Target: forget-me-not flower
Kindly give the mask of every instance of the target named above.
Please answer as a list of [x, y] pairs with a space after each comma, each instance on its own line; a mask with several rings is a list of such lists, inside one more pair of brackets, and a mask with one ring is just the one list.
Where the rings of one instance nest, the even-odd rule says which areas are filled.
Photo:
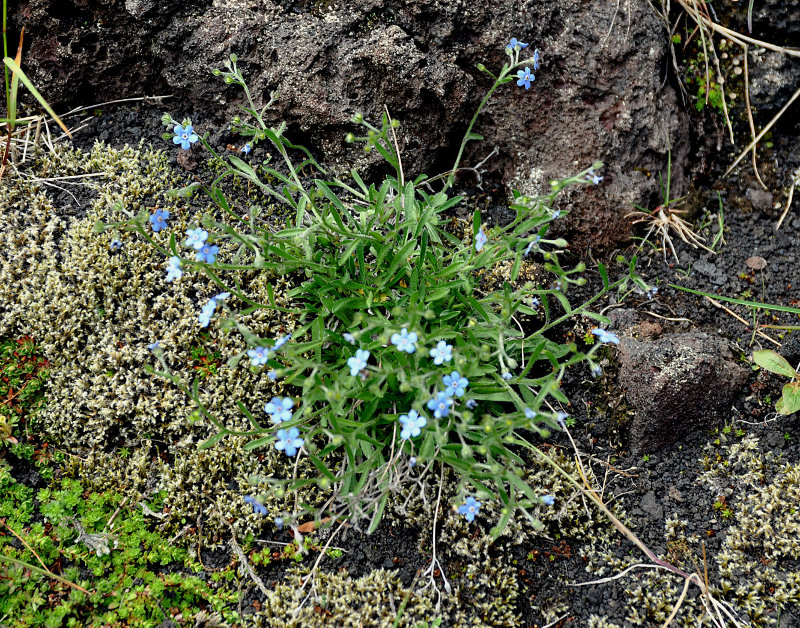
[[123, 245], [121, 241], [117, 239], [113, 239], [110, 244], [110, 249], [113, 250], [117, 250], [121, 249]]
[[556, 415], [556, 419], [558, 424], [562, 427], [565, 427], [565, 420], [569, 417], [568, 413], [562, 411], [558, 411]]
[[198, 228], [187, 230], [186, 233], [188, 237], [184, 244], [186, 247], [193, 248], [196, 250], [200, 250], [204, 246], [209, 235], [207, 231], [199, 227]]
[[269, 356], [272, 350], [268, 347], [264, 346], [258, 346], [258, 347], [248, 350], [247, 355], [250, 357], [252, 366], [261, 366], [266, 364], [269, 358]]
[[277, 435], [278, 439], [275, 444], [275, 448], [280, 451], [284, 451], [290, 458], [296, 455], [299, 448], [303, 446], [305, 440], [299, 437], [299, 429], [296, 427], [292, 427], [287, 430], [283, 429], [278, 430]]
[[507, 381], [511, 380], [513, 376], [512, 375], [510, 372], [506, 371], [507, 372], [503, 372], [501, 376], [505, 381]]
[[210, 299], [203, 307], [199, 316], [200, 327], [206, 327], [208, 326], [217, 306], [217, 303], [215, 299]]
[[487, 241], [487, 237], [484, 232], [482, 226], [481, 226], [478, 233], [475, 237], [475, 248], [476, 252], [480, 252], [484, 246]]
[[247, 155], [251, 152], [252, 148], [250, 144], [246, 143], [241, 149], [241, 152]]
[[538, 50], [539, 49], [535, 49], [532, 59], [533, 63], [533, 70], [536, 71], [539, 69], [540, 65], [540, 54]]
[[541, 236], [537, 235], [530, 241], [524, 253], [524, 256], [528, 256], [533, 248], [533, 247], [537, 245], [541, 238]]
[[274, 370], [270, 370], [267, 374], [267, 378], [271, 381], [275, 381], [276, 380], [278, 375], [276, 371]]
[[535, 418], [536, 414], [535, 412], [528, 407], [525, 407], [524, 411], [526, 418], [531, 419]]
[[415, 410], [410, 410], [408, 413], [400, 416], [399, 421], [403, 426], [401, 433], [401, 439], [406, 440], [410, 438], [419, 436], [421, 432], [421, 428], [427, 424], [427, 419]]
[[466, 407], [471, 410], [477, 407], [477, 401], [473, 399], [469, 399], [466, 403]]
[[391, 337], [391, 343], [397, 347], [398, 351], [404, 351], [410, 354], [414, 353], [416, 349], [416, 344], [418, 337], [416, 333], [414, 332], [409, 333], [407, 328], [403, 327], [400, 333], [394, 333]]
[[448, 344], [442, 340], [437, 343], [436, 347], [430, 350], [430, 356], [434, 358], [434, 365], [440, 365], [444, 362], [450, 362], [452, 359], [452, 354], [453, 346]]
[[344, 340], [350, 344], [355, 344], [355, 339], [354, 335], [346, 331], [343, 335]]
[[279, 530], [284, 528], [284, 520], [280, 517], [276, 517], [274, 520], [275, 525]]
[[175, 144], [180, 144], [182, 149], [186, 150], [190, 148], [192, 144], [198, 141], [199, 137], [194, 132], [193, 126], [191, 124], [187, 124], [184, 128], [182, 125], [175, 125], [173, 130], [176, 135], [172, 138]]
[[520, 42], [515, 37], [510, 40], [510, 43], [506, 47], [507, 51], [515, 51], [520, 50], [529, 46], [529, 44]]
[[471, 496], [466, 498], [465, 503], [458, 507], [458, 513], [464, 516], [468, 522], [473, 522], [475, 517], [481, 507], [481, 503]]
[[448, 375], [443, 376], [442, 380], [445, 387], [445, 393], [452, 397], [462, 397], [469, 383], [468, 379], [460, 375], [459, 371], [453, 371]]
[[276, 396], [264, 406], [265, 412], [270, 415], [272, 422], [278, 424], [282, 422], [287, 422], [292, 419], [293, 413], [291, 409], [295, 403], [290, 397], [282, 397]]
[[606, 343], [619, 344], [620, 340], [616, 335], [603, 329], [599, 328], [594, 328], [592, 332], [598, 339], [601, 343]]
[[151, 222], [153, 231], [158, 232], [167, 227], [167, 221], [170, 216], [170, 212], [167, 210], [163, 210], [159, 209], [154, 213], [150, 215], [149, 220]]
[[204, 244], [196, 253], [196, 257], [197, 261], [201, 262], [205, 262], [209, 264], [213, 264], [215, 262], [217, 254], [219, 253], [219, 246], [214, 245]]
[[367, 366], [367, 362], [371, 353], [366, 350], [358, 349], [355, 355], [347, 360], [347, 364], [350, 369], [350, 375], [355, 376]]
[[267, 509], [255, 498], [251, 496], [245, 496], [244, 501], [252, 506], [255, 514], [259, 514], [264, 515], [268, 514]]
[[438, 419], [448, 416], [453, 402], [452, 397], [445, 391], [439, 391], [426, 403], [429, 410], [433, 411], [434, 417]]
[[153, 343], [147, 346], [150, 351], [155, 351], [160, 348], [160, 340], [159, 342], [158, 340]]
[[530, 88], [531, 82], [535, 80], [535, 76], [531, 72], [530, 67], [525, 67], [524, 70], [519, 70], [517, 73], [518, 78], [517, 83], [518, 86], [524, 86], [526, 90]]
[[183, 272], [180, 267], [180, 258], [177, 256], [171, 256], [166, 267], [167, 273], [166, 282], [171, 282], [176, 279], [181, 279]]
[[287, 334], [276, 340], [275, 345], [274, 343], [273, 350], [275, 351], [279, 350], [282, 346], [286, 344], [291, 338], [291, 334]]
[[555, 500], [554, 496], [550, 495], [545, 495], [540, 498], [542, 502], [543, 503], [549, 506], [550, 506], [554, 505]]

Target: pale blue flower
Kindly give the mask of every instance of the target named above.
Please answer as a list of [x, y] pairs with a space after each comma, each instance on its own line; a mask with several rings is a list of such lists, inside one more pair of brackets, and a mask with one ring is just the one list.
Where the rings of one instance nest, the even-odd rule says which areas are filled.
[[471, 410], [477, 407], [477, 401], [473, 399], [469, 399], [466, 403], [466, 407]]
[[427, 402], [427, 406], [429, 410], [433, 411], [434, 417], [438, 419], [448, 416], [453, 402], [452, 397], [446, 391], [436, 392], [434, 397]]
[[270, 370], [267, 374], [267, 378], [271, 381], [275, 381], [276, 380], [278, 375], [276, 371], [274, 370]]
[[180, 144], [182, 149], [186, 150], [190, 148], [192, 144], [198, 141], [199, 137], [194, 132], [192, 124], [188, 124], [184, 127], [181, 125], [175, 125], [173, 131], [176, 135], [172, 138], [175, 144]]
[[405, 352], [412, 354], [416, 351], [417, 334], [414, 332], [409, 333], [407, 328], [402, 328], [401, 333], [394, 333], [391, 337], [391, 343], [396, 346], [398, 351]]
[[410, 467], [412, 468], [416, 466], [417, 462], [417, 461], [416, 457], [412, 456], [411, 456], [408, 461]]
[[482, 226], [481, 226], [478, 233], [475, 237], [475, 248], [476, 252], [480, 252], [484, 246], [487, 241], [487, 237], [484, 232]]
[[555, 501], [555, 500], [554, 496], [550, 495], [545, 495], [540, 498], [542, 503], [549, 506], [553, 506]]
[[248, 350], [247, 355], [250, 357], [252, 366], [262, 366], [266, 364], [272, 351], [269, 347], [263, 346], [259, 346], [255, 348]]
[[444, 341], [439, 341], [436, 346], [430, 350], [430, 356], [434, 358], [434, 365], [440, 365], [444, 362], [450, 362], [452, 359], [452, 354], [453, 346], [448, 344]]
[[273, 350], [277, 351], [288, 342], [291, 338], [291, 334], [287, 334], [276, 340], [273, 347]]
[[159, 349], [160, 349], [160, 343], [159, 341], [155, 341], [155, 342], [147, 346], [150, 351], [155, 351]]
[[115, 251], [121, 249], [123, 245], [121, 241], [117, 239], [113, 239], [110, 244], [110, 249]]
[[184, 243], [185, 246], [199, 251], [204, 246], [209, 235], [207, 231], [199, 227], [199, 228], [187, 230], [186, 233], [189, 236]]
[[249, 496], [245, 496], [244, 501], [252, 506], [255, 514], [259, 514], [264, 515], [268, 514], [267, 510], [255, 497]]
[[531, 419], [535, 418], [536, 414], [534, 411], [527, 407], [525, 407], [524, 411], [526, 418]]
[[507, 372], [503, 372], [501, 376], [502, 378], [503, 379], [507, 381], [511, 380], [513, 376], [512, 375], [510, 372], [506, 371]]
[[408, 413], [400, 416], [399, 421], [403, 426], [401, 433], [401, 439], [406, 440], [410, 438], [419, 436], [423, 427], [427, 424], [427, 419], [415, 410], [410, 410]]
[[606, 343], [619, 344], [620, 340], [616, 335], [603, 329], [599, 328], [594, 328], [592, 332], [598, 339], [601, 343]]
[[215, 263], [216, 257], [219, 252], [219, 247], [215, 245], [204, 244], [196, 253], [196, 260], [200, 262], [205, 262], [209, 264]]
[[167, 221], [170, 216], [170, 212], [167, 210], [159, 210], [150, 215], [149, 220], [151, 222], [153, 231], [158, 232], [167, 227]]
[[354, 376], [358, 375], [360, 371], [366, 368], [368, 360], [370, 356], [370, 352], [366, 350], [358, 349], [355, 355], [347, 360], [347, 364], [350, 369], [350, 375]]
[[181, 279], [183, 272], [180, 267], [180, 258], [177, 256], [171, 256], [166, 267], [167, 273], [166, 282], [171, 282], [176, 279]]
[[506, 48], [507, 51], [518, 51], [529, 46], [529, 44], [520, 42], [515, 38], [512, 38]]
[[348, 332], [347, 332], [343, 334], [343, 336], [344, 340], [350, 344], [355, 344], [355, 339], [354, 335]]
[[446, 387], [444, 392], [449, 396], [461, 397], [464, 395], [465, 391], [469, 384], [468, 379], [460, 375], [459, 371], [453, 371], [448, 375], [443, 376], [442, 380], [445, 387]]
[[290, 458], [297, 454], [298, 449], [302, 447], [304, 443], [303, 439], [299, 437], [299, 429], [296, 427], [292, 427], [287, 430], [283, 429], [278, 430], [277, 435], [277, 440], [275, 444], [275, 448], [280, 451], [284, 451]]
[[533, 63], [533, 70], [537, 72], [540, 66], [540, 54], [538, 49], [535, 49], [532, 59]]
[[218, 294], [212, 298], [217, 301], [222, 300], [224, 300], [230, 297], [230, 293], [226, 292], [222, 292]]
[[525, 67], [524, 70], [519, 70], [517, 73], [518, 78], [517, 83], [518, 86], [524, 86], [527, 91], [530, 87], [531, 82], [535, 80], [535, 76], [531, 72], [530, 67]]
[[241, 148], [241, 152], [245, 154], [246, 155], [250, 153], [252, 149], [251, 144], [247, 143]]
[[468, 522], [473, 522], [482, 504], [471, 496], [466, 498], [465, 503], [458, 507], [458, 513], [464, 516]]
[[281, 517], [277, 517], [273, 520], [275, 525], [279, 530], [284, 528], [284, 521]]
[[208, 326], [217, 306], [217, 302], [213, 299], [210, 299], [203, 307], [199, 316], [200, 326], [204, 328]]
[[295, 402], [291, 399], [292, 398], [276, 396], [264, 406], [265, 412], [270, 415], [272, 422], [278, 424], [284, 422], [292, 421], [293, 416], [292, 408]]
[[556, 415], [556, 420], [557, 422], [560, 426], [565, 427], [565, 420], [569, 417], [568, 413], [562, 411], [558, 411]]

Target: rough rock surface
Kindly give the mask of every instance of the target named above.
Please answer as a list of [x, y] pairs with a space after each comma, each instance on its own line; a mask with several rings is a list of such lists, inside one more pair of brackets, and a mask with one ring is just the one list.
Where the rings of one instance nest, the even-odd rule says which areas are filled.
[[656, 340], [639, 341], [628, 336], [622, 337], [619, 346], [620, 369], [619, 380], [628, 401], [637, 411], [629, 429], [629, 446], [636, 453], [652, 452], [675, 443], [695, 431], [712, 427], [717, 414], [729, 411], [733, 399], [747, 380], [747, 370], [735, 363], [727, 341], [718, 337], [712, 337], [698, 331], [666, 335]]
[[479, 61], [495, 71], [505, 62], [504, 45], [512, 35], [541, 49], [543, 63], [529, 92], [512, 84], [498, 92], [475, 129], [487, 139], [470, 146], [463, 165], [476, 164], [496, 146], [500, 151], [484, 168], [501, 174], [505, 183], [529, 194], [549, 191], [549, 179], [565, 177], [599, 159], [606, 163], [603, 184], [567, 198], [573, 244], [578, 250], [615, 243], [628, 237], [631, 204], [648, 205], [657, 193], [657, 173], [665, 171], [668, 148], [672, 150], [672, 185], [677, 195], [685, 188], [682, 166], [688, 151], [686, 120], [667, 81], [667, 34], [662, 20], [651, 5], [643, 0], [605, 4], [581, 0], [502, 2], [348, 0], [334, 4], [324, 0], [188, 0], [177, 11], [173, 4], [142, 0], [21, 0], [11, 3], [11, 29], [26, 25], [25, 68], [35, 83], [46, 87], [46, 97], [61, 110], [67, 105], [85, 105], [116, 98], [173, 93], [177, 97], [164, 105], [178, 118], [191, 113], [200, 132], [222, 128], [242, 95], [234, 88], [227, 88], [209, 72], [236, 51], [258, 102], [265, 102], [276, 88], [281, 95], [272, 121], [287, 120], [292, 139], [308, 144], [324, 164], [345, 169], [355, 154], [342, 142], [352, 114], [361, 110], [369, 120], [378, 120], [385, 107], [402, 122], [400, 141], [406, 172], [435, 174], [450, 167], [467, 124], [491, 81], [475, 67]]

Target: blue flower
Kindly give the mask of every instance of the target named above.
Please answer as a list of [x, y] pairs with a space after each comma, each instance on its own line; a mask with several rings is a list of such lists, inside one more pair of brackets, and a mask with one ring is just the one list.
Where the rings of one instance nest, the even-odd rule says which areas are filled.
[[442, 381], [446, 388], [444, 392], [451, 397], [462, 397], [464, 394], [469, 382], [467, 378], [461, 376], [458, 371], [452, 371], [451, 374], [443, 376]]
[[217, 306], [216, 300], [210, 299], [203, 307], [199, 316], [200, 327], [206, 327], [208, 326]]
[[560, 426], [565, 427], [565, 420], [569, 417], [568, 413], [562, 411], [558, 411], [560, 412], [557, 412], [556, 417], [557, 422]]
[[113, 250], [117, 250], [121, 249], [123, 245], [121, 241], [117, 239], [113, 239], [110, 244], [110, 249]]
[[408, 461], [410, 467], [412, 468], [416, 466], [417, 462], [417, 461], [416, 457], [412, 456], [411, 456]]
[[199, 251], [204, 246], [209, 234], [205, 229], [199, 228], [187, 230], [186, 233], [189, 236], [184, 243], [185, 246]]
[[167, 221], [170, 216], [170, 212], [167, 210], [157, 210], [155, 213], [150, 215], [149, 220], [152, 224], [152, 228], [154, 232], [158, 232], [167, 227]]
[[284, 528], [284, 522], [281, 517], [277, 517], [273, 520], [275, 525], [279, 530]]
[[217, 301], [222, 300], [224, 300], [230, 297], [230, 293], [226, 292], [222, 292], [213, 297], [213, 299]]
[[166, 267], [168, 272], [166, 278], [166, 282], [171, 282], [175, 279], [181, 279], [183, 272], [180, 267], [180, 258], [177, 256], [171, 256]]
[[533, 70], [537, 72], [540, 66], [540, 54], [538, 50], [539, 49], [535, 49], [532, 59], [533, 63]]
[[466, 407], [471, 410], [477, 407], [477, 401], [473, 399], [469, 399], [466, 403]]
[[219, 247], [215, 245], [204, 244], [196, 253], [196, 260], [200, 262], [205, 262], [209, 264], [213, 264], [215, 262], [217, 254], [219, 253]]
[[407, 328], [402, 328], [401, 333], [394, 333], [391, 337], [391, 343], [397, 347], [398, 351], [404, 351], [412, 355], [416, 351], [417, 334], [414, 332], [409, 333]]
[[484, 246], [487, 241], [487, 237], [484, 232], [482, 226], [481, 226], [478, 233], [475, 237], [475, 248], [476, 252], [480, 252]]
[[291, 409], [295, 403], [291, 398], [275, 396], [264, 407], [265, 412], [271, 416], [272, 422], [278, 424], [282, 422], [288, 422], [294, 417]]
[[147, 346], [150, 351], [155, 351], [159, 349], [160, 349], [160, 343], [159, 341], [155, 341], [155, 342]]
[[458, 507], [458, 513], [464, 515], [464, 516], [468, 522], [473, 522], [481, 506], [481, 503], [471, 496], [466, 498], [465, 503]]
[[449, 415], [450, 409], [453, 403], [452, 397], [446, 391], [436, 392], [434, 397], [427, 402], [427, 406], [429, 410], [433, 411], [434, 417], [438, 419]]
[[516, 51], [520, 50], [529, 46], [529, 44], [520, 42], [515, 38], [512, 38], [506, 48], [507, 51]]
[[648, 297], [648, 299], [652, 300], [652, 298], [656, 295], [658, 291], [658, 287], [654, 286], [649, 288], [646, 293]]
[[343, 336], [344, 340], [350, 344], [355, 344], [355, 338], [353, 334], [347, 332], [343, 334]]
[[524, 256], [528, 256], [533, 248], [533, 247], [537, 245], [541, 238], [541, 236], [537, 235], [530, 241], [524, 253]]
[[290, 340], [291, 340], [291, 333], [280, 338], [274, 343], [273, 350], [276, 351], [278, 350]]
[[555, 501], [555, 500], [554, 496], [550, 495], [545, 495], [540, 498], [542, 503], [549, 506], [553, 506]]
[[430, 350], [430, 356], [434, 358], [434, 365], [440, 365], [444, 362], [450, 362], [452, 358], [452, 354], [453, 346], [448, 344], [444, 341], [439, 341], [436, 346]]
[[299, 429], [296, 427], [292, 427], [287, 430], [283, 429], [278, 430], [277, 435], [278, 439], [275, 444], [275, 448], [280, 451], [283, 451], [290, 457], [296, 456], [298, 448], [302, 447], [304, 443], [303, 439], [299, 437]]
[[248, 350], [247, 355], [250, 357], [252, 366], [261, 366], [266, 364], [272, 351], [269, 347], [263, 346], [259, 346], [254, 349]]
[[267, 374], [267, 378], [271, 381], [275, 381], [276, 380], [278, 375], [276, 371], [274, 370], [270, 370]]
[[551, 217], [552, 219], [556, 219], [560, 217], [561, 213], [561, 210], [557, 210], [553, 212]]
[[419, 436], [421, 432], [421, 428], [427, 424], [427, 419], [415, 410], [410, 410], [408, 413], [400, 416], [399, 421], [403, 426], [401, 433], [401, 439], [406, 440], [410, 438]]
[[526, 90], [530, 88], [530, 83], [535, 80], [535, 76], [531, 72], [530, 67], [525, 67], [524, 71], [520, 69], [517, 73], [518, 78], [517, 85], [520, 86], [525, 86]]
[[255, 514], [259, 514], [264, 515], [268, 514], [267, 509], [255, 498], [251, 496], [245, 496], [244, 501], [252, 506]]
[[593, 377], [597, 377], [601, 375], [602, 373], [602, 369], [599, 365], [595, 364], [591, 367], [591, 373]]
[[527, 407], [524, 410], [524, 411], [526, 418], [531, 419], [535, 418], [536, 414], [534, 411]]
[[241, 152], [247, 155], [251, 152], [252, 148], [250, 144], [246, 143], [241, 149]]
[[603, 329], [599, 328], [594, 328], [592, 332], [598, 339], [601, 343], [606, 343], [619, 344], [620, 340], [616, 335]]
[[507, 372], [503, 372], [501, 376], [502, 378], [503, 379], [507, 381], [511, 380], [513, 376], [512, 375], [510, 372], [506, 371]]
[[176, 125], [173, 130], [176, 135], [172, 138], [175, 144], [180, 144], [182, 149], [186, 150], [190, 148], [192, 144], [198, 141], [199, 137], [194, 132], [192, 124], [187, 124], [186, 126]]
[[534, 297], [530, 299], [529, 303], [530, 307], [535, 308], [539, 306], [540, 304], [540, 300], [536, 297]]
[[367, 362], [371, 353], [366, 350], [358, 349], [355, 356], [352, 357], [347, 360], [347, 364], [350, 369], [350, 375], [355, 376], [367, 366]]

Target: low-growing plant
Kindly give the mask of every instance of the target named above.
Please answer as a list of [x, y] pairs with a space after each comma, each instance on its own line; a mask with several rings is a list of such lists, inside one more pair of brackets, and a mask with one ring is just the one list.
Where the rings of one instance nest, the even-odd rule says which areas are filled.
[[760, 350], [753, 353], [753, 361], [759, 366], [770, 372], [790, 378], [792, 381], [784, 385], [781, 398], [776, 403], [775, 410], [782, 415], [789, 415], [800, 410], [800, 373], [796, 371], [786, 359], [773, 350]]
[[[575, 308], [565, 296], [570, 286], [585, 284], [583, 262], [568, 270], [561, 264], [567, 241], [547, 236], [552, 222], [565, 212], [552, 207], [559, 193], [567, 186], [600, 182], [600, 163], [552, 184], [550, 192], [536, 197], [513, 192], [512, 219], [491, 226], [477, 209], [463, 226], [445, 217], [464, 199], [451, 193], [466, 142], [481, 138], [472, 129], [494, 90], [511, 80], [529, 90], [539, 66], [539, 51], [520, 61], [525, 44], [513, 39], [506, 49], [509, 59], [497, 76], [480, 66], [494, 81], [468, 127], [453, 168], [440, 177], [407, 179], [395, 133], [398, 123], [386, 112], [375, 126], [358, 113], [351, 120], [365, 132], [345, 138], [381, 155], [393, 172], [379, 184], [367, 183], [352, 169], [349, 182], [330, 176], [305, 148], [290, 143], [283, 124], [272, 128], [263, 121], [266, 107], [257, 107], [233, 56], [214, 74], [243, 89], [248, 103], [230, 127], [248, 140], [240, 156], [220, 157], [187, 119], [178, 124], [169, 114], [162, 118], [174, 143], [187, 150], [199, 141], [226, 170], [209, 185], [196, 183], [170, 194], [189, 195], [202, 186], [228, 223], [207, 215], [183, 237], [152, 235], [168, 228], [169, 212], [143, 213], [100, 227], [135, 231], [169, 257], [166, 281], [174, 282], [190, 271], [201, 271], [222, 291], [203, 305], [197, 322], [205, 329], [221, 309], [220, 327], [240, 332], [251, 348], [227, 360], [231, 368], [248, 358], [250, 368], [262, 369], [294, 395], [237, 404], [253, 427], [246, 431], [230, 429], [208, 411], [200, 400], [198, 380], [190, 389], [171, 373], [158, 343], [152, 346], [162, 374], [188, 393], [216, 433], [200, 446], [209, 448], [230, 434], [250, 437], [246, 449], [272, 446], [295, 462], [290, 477], [254, 478], [261, 490], [281, 495], [315, 483], [327, 497], [323, 504], [302, 504], [285, 519], [296, 530], [301, 514], [369, 522], [368, 531], [375, 531], [391, 493], [438, 465], [452, 469], [459, 481], [454, 507], [470, 522], [481, 516], [482, 500], [498, 500], [500, 516], [491, 533], [497, 538], [516, 511], [538, 524], [529, 511], [537, 503], [552, 503], [522, 479], [526, 468], [525, 450], [536, 450], [535, 436], [546, 436], [568, 417], [554, 407], [569, 402], [559, 386], [567, 368], [585, 362], [599, 370], [592, 357], [603, 343], [619, 343], [617, 336], [600, 328], [594, 330], [595, 344], [584, 353], [573, 343], [560, 344], [549, 337], [556, 327], [580, 316], [608, 325], [609, 320], [588, 310], [603, 295], [635, 277], [635, 258], [622, 278], [612, 283], [603, 265], [597, 268], [604, 285], [598, 294]], [[237, 277], [244, 270], [293, 277], [294, 287], [288, 292], [297, 320], [293, 334], [270, 339], [257, 336], [242, 320], [260, 307], [283, 311], [270, 292], [269, 303], [254, 302]], [[293, 216], [282, 230], [270, 226], [264, 207], [253, 206], [243, 215], [222, 191], [221, 180], [228, 175], [245, 179], [268, 198], [290, 208]], [[526, 260], [537, 260], [552, 279], [545, 285], [519, 279]], [[245, 160], [260, 142], [267, 142], [279, 162], [253, 166]], [[306, 456], [319, 473], [319, 478], [297, 477], [297, 460]], [[230, 260], [219, 259], [221, 246], [235, 250]]]

